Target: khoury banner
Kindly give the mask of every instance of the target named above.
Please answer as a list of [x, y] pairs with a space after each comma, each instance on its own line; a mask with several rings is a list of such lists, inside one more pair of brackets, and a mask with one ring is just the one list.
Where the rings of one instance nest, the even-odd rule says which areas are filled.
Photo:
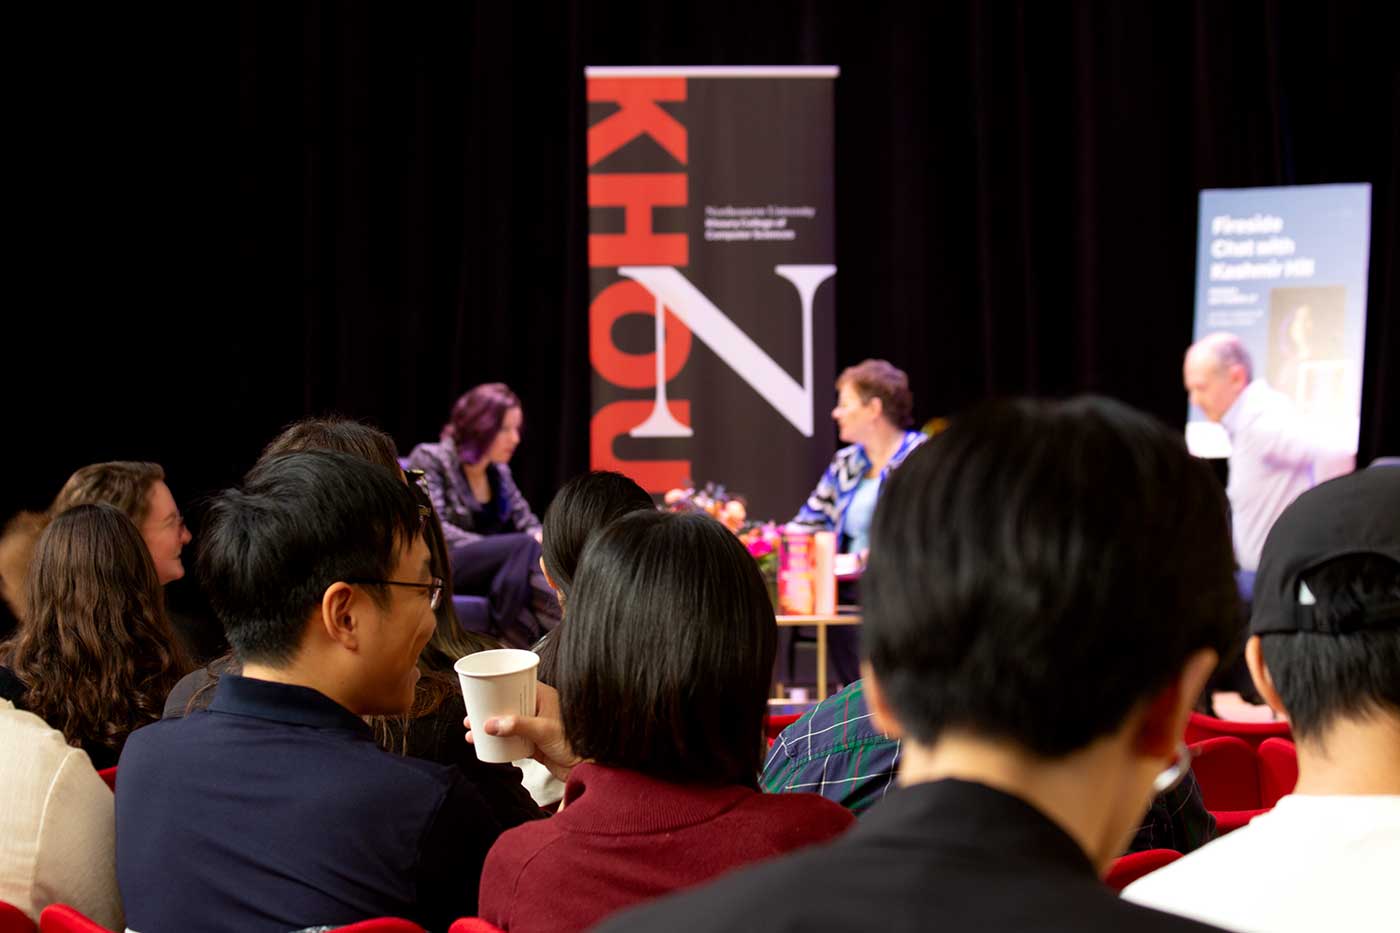
[[832, 455], [836, 437], [828, 414], [833, 403], [835, 298], [833, 116], [834, 68], [590, 68], [586, 69], [592, 394], [591, 467], [626, 472], [652, 493], [712, 481], [748, 498], [751, 517], [786, 519], [795, 513]]

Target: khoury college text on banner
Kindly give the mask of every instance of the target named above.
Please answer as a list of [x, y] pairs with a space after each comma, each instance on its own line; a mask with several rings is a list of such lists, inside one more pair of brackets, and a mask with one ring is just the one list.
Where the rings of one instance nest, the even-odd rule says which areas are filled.
[[[1255, 376], [1290, 398], [1320, 448], [1333, 454], [1329, 461], [1319, 465], [1322, 476], [1350, 470], [1357, 452], [1365, 333], [1371, 185], [1349, 184], [1202, 191], [1200, 195], [1195, 340], [1220, 331], [1238, 335], [1252, 358]], [[1187, 443], [1197, 456], [1226, 457], [1230, 444], [1223, 430], [1192, 405], [1188, 414]]]
[[693, 484], [716, 482], [747, 498], [752, 517], [784, 519], [795, 513], [830, 458], [836, 437], [828, 414], [833, 403], [835, 297], [833, 115], [835, 67], [586, 68], [592, 402], [591, 467], [625, 472], [654, 494]]

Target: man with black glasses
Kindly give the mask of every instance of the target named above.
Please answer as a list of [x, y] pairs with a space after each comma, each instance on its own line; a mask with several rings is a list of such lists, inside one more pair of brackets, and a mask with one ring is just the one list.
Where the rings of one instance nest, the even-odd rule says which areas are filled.
[[129, 928], [149, 933], [178, 930], [281, 931], [347, 924], [377, 916], [405, 916], [435, 930], [475, 911], [480, 864], [501, 828], [480, 797], [455, 769], [381, 751], [361, 716], [405, 714], [413, 704], [418, 655], [431, 635], [443, 581], [434, 578], [422, 529], [424, 510], [397, 475], [354, 457], [328, 452], [302, 452], [274, 458], [257, 466], [241, 488], [218, 496], [205, 522], [198, 567], [209, 597], [243, 666], [241, 676], [223, 676], [209, 709], [134, 732], [120, 760], [117, 796], [118, 876]]

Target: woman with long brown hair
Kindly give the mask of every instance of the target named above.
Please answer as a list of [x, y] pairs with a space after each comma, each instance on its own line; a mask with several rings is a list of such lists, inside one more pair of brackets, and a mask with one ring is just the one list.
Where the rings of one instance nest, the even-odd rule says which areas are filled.
[[97, 769], [115, 766], [127, 736], [137, 728], [160, 718], [163, 699], [189, 666], [166, 616], [162, 587], [140, 531], [122, 511], [104, 504], [80, 505], [57, 515], [39, 537], [26, 586], [27, 615], [15, 637], [0, 650], [0, 696], [35, 714], [64, 735], [69, 744], [85, 749]]

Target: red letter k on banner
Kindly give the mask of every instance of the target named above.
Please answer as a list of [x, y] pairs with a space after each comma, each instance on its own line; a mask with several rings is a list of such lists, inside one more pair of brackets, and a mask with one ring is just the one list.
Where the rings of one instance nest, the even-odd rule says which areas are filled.
[[588, 102], [615, 102], [621, 108], [588, 128], [587, 136], [588, 166], [593, 166], [637, 137], [647, 134], [682, 164], [687, 164], [687, 132], [685, 127], [658, 105], [656, 101], [682, 101], [686, 99], [686, 78], [623, 79], [611, 78], [591, 78], [586, 81]]

